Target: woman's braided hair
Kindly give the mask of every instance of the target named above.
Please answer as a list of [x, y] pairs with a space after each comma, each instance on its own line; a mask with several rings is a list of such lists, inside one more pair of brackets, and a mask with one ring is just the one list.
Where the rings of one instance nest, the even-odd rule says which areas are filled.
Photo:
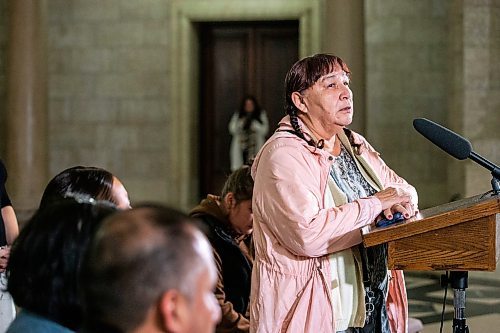
[[301, 93], [305, 90], [312, 86], [323, 76], [333, 71], [335, 66], [339, 66], [348, 76], [350, 73], [348, 67], [342, 59], [336, 56], [328, 54], [317, 54], [302, 59], [295, 63], [288, 72], [285, 79], [285, 111], [287, 115], [289, 115], [291, 124], [296, 135], [305, 140], [310, 145], [316, 147], [317, 143], [312, 138], [307, 139], [301, 129], [298, 120], [298, 109], [293, 102], [291, 97], [293, 92], [297, 92]]

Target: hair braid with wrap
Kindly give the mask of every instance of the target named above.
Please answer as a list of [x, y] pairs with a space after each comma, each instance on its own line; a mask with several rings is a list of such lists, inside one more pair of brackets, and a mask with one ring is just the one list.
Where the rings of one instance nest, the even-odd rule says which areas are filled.
[[295, 134], [304, 140], [310, 145], [312, 146], [316, 146], [315, 142], [312, 138], [308, 140], [305, 136], [298, 122], [297, 108], [290, 108], [287, 112], [290, 118], [290, 121]]

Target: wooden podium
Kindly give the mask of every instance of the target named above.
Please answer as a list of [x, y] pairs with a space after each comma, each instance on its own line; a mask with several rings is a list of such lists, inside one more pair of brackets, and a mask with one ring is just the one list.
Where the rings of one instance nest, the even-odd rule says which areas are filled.
[[450, 276], [445, 282], [450, 283], [454, 291], [454, 304], [453, 333], [469, 333], [465, 315], [465, 291], [468, 285], [468, 271], [494, 271], [499, 258], [500, 248], [500, 195], [485, 197], [479, 196], [465, 199], [421, 211], [418, 215], [401, 223], [387, 227], [371, 229], [367, 227], [362, 230], [364, 246], [368, 247], [384, 243], [388, 243], [388, 267], [391, 269], [428, 271], [433, 270], [451, 271]]
[[363, 229], [363, 242], [366, 247], [384, 243], [388, 243], [388, 265], [390, 269], [397, 269], [411, 271], [447, 270], [454, 271], [494, 271], [500, 256], [500, 196], [484, 198], [477, 196], [423, 210], [416, 216], [401, 223], [387, 227], [370, 229], [369, 227]]

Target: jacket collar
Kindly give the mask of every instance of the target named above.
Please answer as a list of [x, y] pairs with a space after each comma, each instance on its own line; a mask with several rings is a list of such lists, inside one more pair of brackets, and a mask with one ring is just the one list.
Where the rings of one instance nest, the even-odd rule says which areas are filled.
[[228, 235], [233, 239], [238, 242], [247, 237], [247, 235], [242, 235], [237, 232], [232, 226], [227, 215], [223, 211], [221, 207], [221, 200], [220, 196], [213, 195], [209, 194], [206, 198], [201, 201], [199, 205], [198, 205], [190, 212], [190, 216], [194, 217], [209, 216], [213, 218], [213, 220], [218, 222], [213, 225], [217, 232], [222, 232]]

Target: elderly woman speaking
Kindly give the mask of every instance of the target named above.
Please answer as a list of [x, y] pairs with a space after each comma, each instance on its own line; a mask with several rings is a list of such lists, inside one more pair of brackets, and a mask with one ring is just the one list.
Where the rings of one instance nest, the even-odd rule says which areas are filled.
[[253, 164], [254, 187], [253, 204], [256, 259], [253, 270], [251, 298], [251, 332], [289, 332], [293, 333], [364, 332], [403, 333], [407, 331], [408, 307], [402, 271], [388, 271], [386, 264], [387, 252], [384, 246], [366, 249], [360, 244], [362, 240], [360, 229], [384, 217], [390, 219], [398, 211], [406, 218], [413, 216], [417, 209], [417, 194], [415, 189], [388, 167], [364, 137], [348, 129], [353, 117], [353, 96], [349, 84], [349, 69], [342, 59], [332, 55], [318, 54], [301, 60], [293, 65], [285, 79], [285, 107], [287, 114], [281, 121], [277, 130], [261, 149]]

